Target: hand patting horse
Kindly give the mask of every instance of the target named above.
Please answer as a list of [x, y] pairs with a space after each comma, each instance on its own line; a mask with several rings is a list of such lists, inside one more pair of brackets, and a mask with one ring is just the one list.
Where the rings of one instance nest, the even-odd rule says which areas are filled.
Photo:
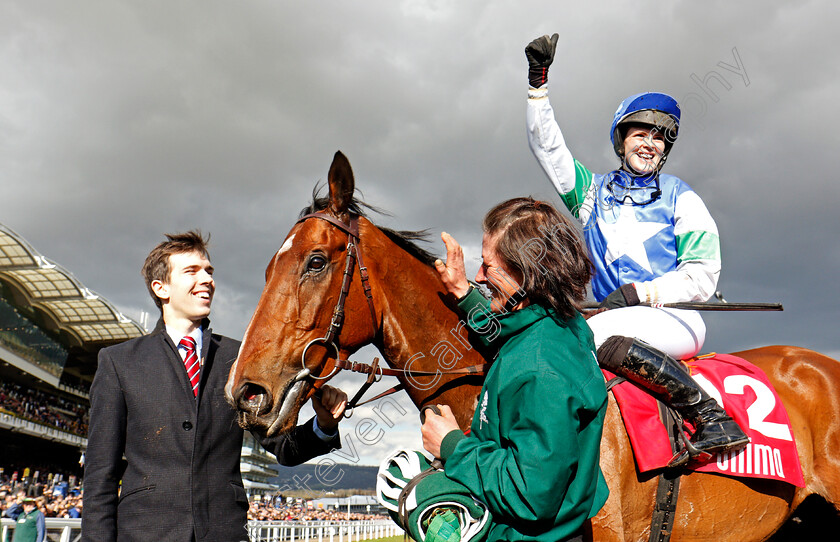
[[[376, 227], [360, 214], [360, 205], [353, 199], [354, 179], [348, 160], [337, 152], [329, 173], [329, 199], [321, 205], [313, 204], [306, 214], [324, 211], [297, 222], [267, 267], [265, 288], [246, 333], [226, 388], [227, 399], [239, 410], [240, 423], [247, 429], [271, 433], [288, 430], [295, 425], [300, 407], [336, 371], [336, 359], [346, 359], [365, 344], [374, 344], [391, 367], [407, 370], [402, 380], [412, 401], [419, 407], [429, 403], [449, 404], [462, 427], [469, 427], [482, 381], [478, 377], [446, 374], [446, 369], [482, 365], [484, 358], [469, 341], [467, 329], [455, 309], [455, 300], [447, 295], [432, 264], [433, 258], [410, 242], [412, 236]], [[806, 487], [769, 480], [732, 478], [696, 472], [682, 479], [672, 537], [672, 541], [748, 542], [765, 540], [780, 527], [806, 497], [816, 493], [836, 508], [840, 505], [840, 362], [804, 348], [774, 346], [736, 353], [764, 370], [786, 407], [795, 436]], [[657, 474], [638, 474], [627, 435], [615, 403], [611, 397], [601, 447], [601, 466], [610, 488], [610, 499], [592, 522], [593, 541], [625, 542], [648, 539], [657, 485]], [[436, 376], [417, 376], [425, 370]]]

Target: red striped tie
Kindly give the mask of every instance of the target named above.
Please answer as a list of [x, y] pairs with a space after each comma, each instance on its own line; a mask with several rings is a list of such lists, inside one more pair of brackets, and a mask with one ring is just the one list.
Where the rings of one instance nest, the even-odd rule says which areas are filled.
[[200, 366], [198, 357], [196, 353], [196, 342], [192, 337], [186, 336], [180, 341], [179, 346], [185, 348], [186, 352], [184, 362], [187, 374], [191, 384], [194, 396], [197, 396], [200, 373]]

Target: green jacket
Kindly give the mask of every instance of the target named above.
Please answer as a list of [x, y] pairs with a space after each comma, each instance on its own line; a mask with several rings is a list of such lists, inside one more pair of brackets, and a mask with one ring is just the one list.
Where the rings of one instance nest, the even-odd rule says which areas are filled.
[[607, 400], [604, 380], [596, 362], [592, 332], [580, 314], [566, 321], [540, 305], [532, 305], [507, 314], [492, 314], [486, 299], [474, 289], [459, 305], [468, 315], [467, 323], [489, 344], [499, 347], [499, 351], [484, 383], [468, 436], [453, 430], [442, 440], [441, 451], [446, 475], [466, 486], [476, 498], [485, 503], [493, 514], [493, 523], [486, 540], [520, 540], [557, 541], [576, 533], [587, 519], [595, 515], [606, 501], [609, 492], [599, 465], [599, 451]]
[[45, 522], [43, 513], [39, 509], [35, 508], [27, 514], [23, 512], [17, 518], [12, 542], [42, 542], [45, 538]]

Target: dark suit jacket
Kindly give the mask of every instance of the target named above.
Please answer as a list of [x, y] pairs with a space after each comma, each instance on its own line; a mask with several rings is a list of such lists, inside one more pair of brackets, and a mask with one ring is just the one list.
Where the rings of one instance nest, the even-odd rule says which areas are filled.
[[[98, 368], [90, 392], [91, 409], [85, 466], [82, 540], [89, 542], [169, 541], [189, 542], [195, 534], [195, 541], [231, 542], [248, 541], [245, 527], [248, 504], [239, 468], [243, 433], [237, 424], [235, 412], [225, 400], [224, 387], [232, 364], [238, 353], [240, 342], [214, 334], [205, 326], [202, 344], [203, 363], [197, 400], [193, 396], [182, 359], [160, 320], [153, 333], [100, 351]], [[337, 437], [326, 443], [313, 433], [311, 419], [288, 434], [260, 441], [283, 465], [296, 465], [341, 446]]]

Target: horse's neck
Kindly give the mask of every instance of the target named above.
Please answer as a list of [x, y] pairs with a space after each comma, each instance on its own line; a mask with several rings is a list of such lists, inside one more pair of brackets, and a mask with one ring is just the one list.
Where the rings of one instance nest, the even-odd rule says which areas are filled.
[[[382, 232], [378, 232], [375, 254], [382, 256], [367, 260], [377, 307], [381, 309], [382, 327], [375, 345], [391, 367], [404, 370], [404, 376], [399, 377], [413, 403], [419, 407], [428, 404], [446, 404], [450, 406], [461, 428], [469, 428], [482, 382], [481, 377], [445, 374], [448, 370], [485, 364], [484, 356], [468, 341], [467, 325], [460, 319], [451, 296], [446, 293], [435, 269], [421, 262], [394, 244]], [[426, 376], [419, 374], [425, 372], [435, 376]]]
[[[439, 365], [452, 366], [451, 359], [446, 356], [447, 352], [458, 358], [457, 367], [483, 363], [483, 359], [468, 342], [466, 326], [455, 311], [444, 303], [440, 298], [446, 295], [442, 289], [428, 287], [437, 285], [438, 281], [434, 275], [416, 277], [414, 278], [425, 282], [417, 287], [403, 288], [400, 295], [389, 295], [387, 303], [388, 307], [383, 319], [383, 354], [391, 365], [398, 368], [404, 368], [410, 363], [413, 370], [435, 370]], [[400, 285], [392, 285], [400, 292]]]
[[381, 293], [378, 298], [382, 304], [383, 325], [381, 344], [376, 345], [389, 365], [395, 368], [407, 368], [413, 371], [433, 371], [484, 364], [484, 357], [469, 343], [466, 325], [454, 308], [443, 300], [451, 298], [444, 289], [436, 270], [424, 264], [392, 243], [387, 258], [377, 259], [377, 270], [378, 283], [373, 287]]

